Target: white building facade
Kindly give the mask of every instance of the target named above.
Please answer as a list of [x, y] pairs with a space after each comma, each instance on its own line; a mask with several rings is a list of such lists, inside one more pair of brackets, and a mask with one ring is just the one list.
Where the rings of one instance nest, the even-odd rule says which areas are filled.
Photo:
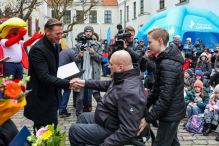
[[133, 26], [136, 32], [136, 36], [140, 27], [144, 25], [152, 16], [162, 11], [175, 7], [182, 5], [187, 6], [189, 6], [210, 10], [219, 16], [219, 12], [218, 8], [219, 4], [219, 0], [118, 0], [119, 18], [119, 23], [123, 25], [123, 27], [125, 27], [129, 25]]

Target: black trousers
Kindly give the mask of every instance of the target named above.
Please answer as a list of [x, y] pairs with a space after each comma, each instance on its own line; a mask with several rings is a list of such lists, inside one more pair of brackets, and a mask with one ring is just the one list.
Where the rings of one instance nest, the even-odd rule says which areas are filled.
[[78, 118], [76, 124], [72, 125], [69, 130], [69, 139], [71, 146], [83, 146], [84, 144], [99, 145], [102, 143], [103, 143], [104, 139], [110, 136], [113, 132], [95, 123], [95, 119], [94, 114], [96, 113], [82, 113]]
[[34, 134], [36, 134], [35, 128], [36, 129], [38, 130], [42, 127], [44, 127], [48, 125], [48, 124], [52, 125], [50, 124], [54, 124], [54, 129], [56, 129], [58, 124], [58, 120], [57, 113], [58, 107], [57, 109], [58, 105], [58, 102], [56, 98], [54, 98], [53, 109], [53, 114], [52, 112], [53, 116], [53, 117], [52, 121], [48, 121], [47, 123], [39, 124], [34, 123], [33, 127], [34, 131]]
[[180, 145], [177, 135], [178, 126], [180, 122], [180, 121], [175, 122], [171, 122], [159, 121], [159, 124], [156, 138], [155, 139], [154, 145], [152, 146], [180, 146]]
[[218, 83], [219, 85], [218, 81], [219, 77], [219, 72], [215, 72], [217, 73], [214, 73], [214, 75], [210, 77], [210, 82], [209, 83], [212, 87], [214, 80], [215, 82], [215, 87]]

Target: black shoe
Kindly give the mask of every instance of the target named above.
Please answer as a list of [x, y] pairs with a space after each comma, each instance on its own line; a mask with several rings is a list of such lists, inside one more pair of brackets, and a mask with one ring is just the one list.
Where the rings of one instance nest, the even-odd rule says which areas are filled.
[[216, 138], [216, 141], [219, 141], [219, 134]]
[[203, 132], [205, 132], [207, 128], [208, 127], [204, 127], [202, 131]]
[[72, 104], [74, 105], [72, 106], [76, 108], [76, 104]]
[[152, 123], [152, 126], [156, 128], [158, 128], [159, 125], [158, 125], [157, 121], [156, 121]]
[[184, 122], [183, 127], [185, 127], [187, 123], [185, 123]]
[[203, 135], [205, 136], [208, 136], [210, 132], [211, 133], [212, 132], [211, 123], [207, 123], [206, 125], [206, 129], [204, 133], [203, 131]]
[[69, 117], [71, 114], [72, 113], [68, 113], [67, 110], [63, 110], [62, 112], [61, 110], [61, 115], [65, 117]]

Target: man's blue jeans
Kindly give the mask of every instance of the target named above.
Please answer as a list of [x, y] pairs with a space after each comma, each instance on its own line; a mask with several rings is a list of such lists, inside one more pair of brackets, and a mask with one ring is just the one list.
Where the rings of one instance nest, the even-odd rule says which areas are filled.
[[59, 102], [59, 110], [60, 112], [66, 110], [69, 99], [70, 93], [71, 93], [71, 89], [65, 89], [63, 95], [62, 94], [62, 89], [58, 88], [57, 87]]
[[192, 107], [191, 107], [188, 105], [187, 107], [188, 119], [193, 115], [197, 115], [204, 112], [202, 109], [201, 109], [196, 105]]

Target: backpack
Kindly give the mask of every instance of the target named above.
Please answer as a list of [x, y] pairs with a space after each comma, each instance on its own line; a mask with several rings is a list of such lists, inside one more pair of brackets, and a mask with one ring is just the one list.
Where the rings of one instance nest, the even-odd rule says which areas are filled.
[[196, 134], [198, 134], [202, 133], [202, 132], [204, 125], [204, 118], [198, 115], [192, 115], [189, 119], [186, 125], [185, 126], [186, 130], [192, 133], [194, 133], [193, 136]]

